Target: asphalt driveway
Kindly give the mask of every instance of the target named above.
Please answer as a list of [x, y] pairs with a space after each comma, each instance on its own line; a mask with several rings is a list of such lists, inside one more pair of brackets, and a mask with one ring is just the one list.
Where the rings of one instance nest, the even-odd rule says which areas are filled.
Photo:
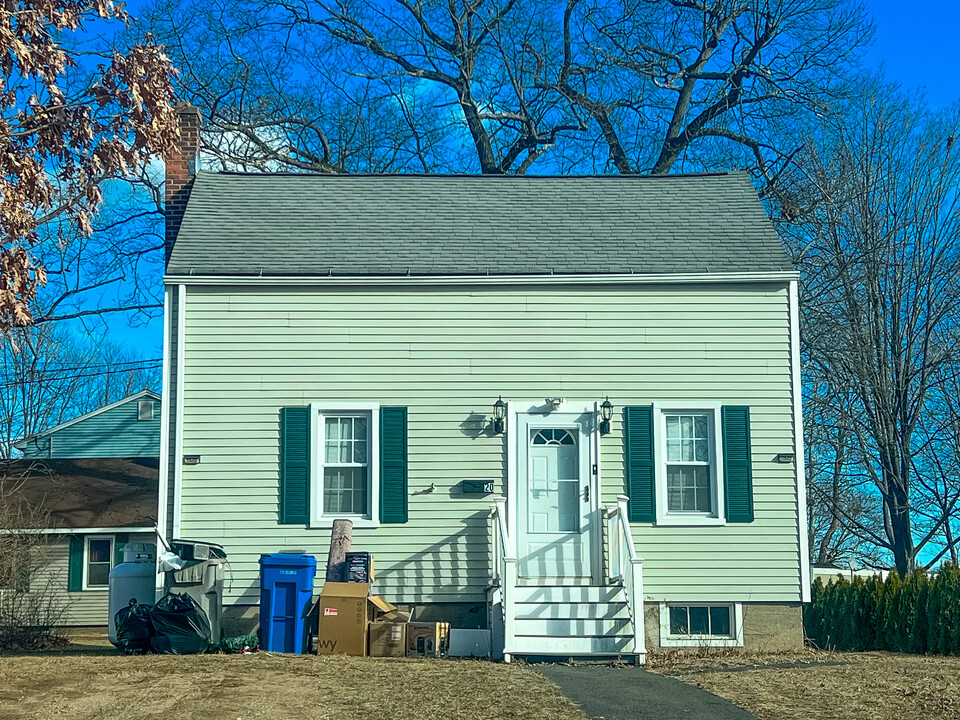
[[621, 668], [596, 665], [572, 666], [553, 664], [536, 665], [536, 670], [556, 684], [565, 695], [579, 705], [588, 715], [597, 720], [688, 720], [695, 718], [710, 720], [756, 720], [755, 716], [726, 700], [675, 679], [662, 676], [634, 667]]

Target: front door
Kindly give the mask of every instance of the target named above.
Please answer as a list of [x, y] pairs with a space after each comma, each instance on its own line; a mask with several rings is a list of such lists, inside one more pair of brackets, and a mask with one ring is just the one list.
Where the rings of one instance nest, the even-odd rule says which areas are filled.
[[588, 419], [578, 415], [553, 413], [545, 416], [521, 416], [518, 423], [517, 520], [519, 547], [519, 571], [521, 579], [528, 584], [587, 584], [594, 579], [592, 556], [597, 502], [592, 486], [590, 437]]

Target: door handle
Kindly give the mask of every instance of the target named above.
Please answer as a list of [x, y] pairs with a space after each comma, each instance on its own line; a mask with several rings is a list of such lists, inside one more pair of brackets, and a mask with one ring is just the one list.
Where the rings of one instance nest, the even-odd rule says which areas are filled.
[[590, 487], [591, 486], [588, 485], [584, 486], [583, 495], [584, 502], [589, 502], [590, 500]]

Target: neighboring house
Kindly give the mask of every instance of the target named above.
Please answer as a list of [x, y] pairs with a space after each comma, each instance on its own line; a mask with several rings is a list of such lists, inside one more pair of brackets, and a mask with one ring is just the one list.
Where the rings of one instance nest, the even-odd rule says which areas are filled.
[[160, 439], [160, 396], [149, 390], [143, 390], [79, 417], [15, 442], [13, 447], [22, 452], [23, 458], [87, 458], [154, 457], [158, 456]]
[[108, 624], [108, 577], [110, 569], [123, 559], [122, 547], [128, 542], [156, 543], [156, 529], [160, 427], [160, 395], [146, 390], [15, 443], [24, 454], [22, 459], [4, 462], [1, 470], [10, 483], [21, 487], [19, 493], [30, 507], [41, 508], [49, 517], [41, 531], [51, 536], [46, 568], [29, 582], [32, 589], [48, 585], [69, 608], [64, 623], [74, 626], [104, 626]]
[[257, 620], [259, 554], [294, 550], [326, 558], [333, 519], [353, 519], [353, 548], [376, 555], [376, 592], [428, 619], [447, 619], [456, 627], [490, 627], [505, 655], [636, 655], [659, 646], [736, 646], [774, 650], [802, 644], [800, 605], [809, 595], [800, 422], [797, 278], [746, 174], [635, 177], [333, 176], [202, 172], [194, 176], [198, 117], [188, 108], [181, 113], [183, 147], [167, 161], [168, 246], [160, 532], [223, 544], [234, 572], [224, 616], [251, 625]]

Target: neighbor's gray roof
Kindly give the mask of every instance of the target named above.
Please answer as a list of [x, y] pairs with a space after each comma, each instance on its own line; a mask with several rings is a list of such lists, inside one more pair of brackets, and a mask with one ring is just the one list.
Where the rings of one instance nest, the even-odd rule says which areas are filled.
[[746, 173], [658, 176], [523, 177], [518, 176], [245, 174], [201, 172], [195, 181], [167, 270], [170, 275], [436, 275], [635, 273], [718, 273], [793, 269]]

